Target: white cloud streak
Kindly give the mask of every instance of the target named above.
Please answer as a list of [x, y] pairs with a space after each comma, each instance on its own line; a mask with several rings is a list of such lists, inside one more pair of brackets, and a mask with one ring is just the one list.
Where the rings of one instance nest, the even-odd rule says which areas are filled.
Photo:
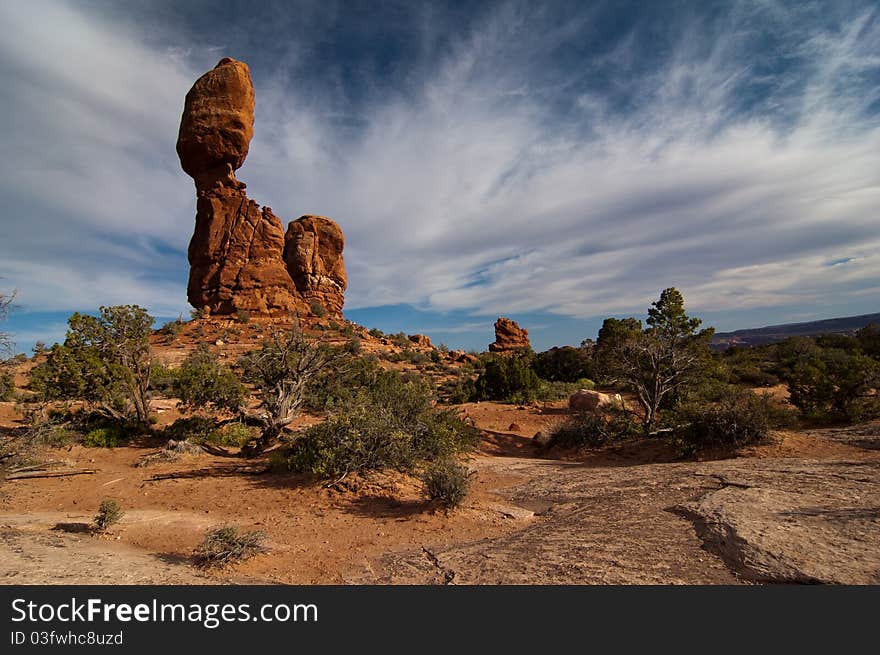
[[[637, 33], [561, 74], [543, 76], [544, 55], [568, 40], [589, 37], [591, 13], [561, 28], [542, 29], [518, 6], [505, 7], [457, 41], [441, 61], [422, 67], [415, 91], [392, 94], [358, 108], [358, 130], [340, 130], [340, 115], [276, 79], [258, 75], [256, 137], [240, 177], [248, 183], [251, 196], [290, 219], [305, 213], [325, 213], [340, 222], [347, 236], [348, 308], [407, 303], [443, 311], [465, 309], [478, 316], [539, 311], [583, 318], [642, 311], [665, 285], [681, 287], [692, 309], [710, 311], [785, 305], [797, 312], [829, 295], [861, 307], [880, 285], [880, 122], [877, 115], [880, 87], [864, 82], [880, 70], [880, 18], [866, 10], [837, 28], [796, 21], [788, 8], [748, 3], [732, 11], [723, 27], [707, 33], [699, 22], [683, 27], [673, 48], [649, 68], [639, 66]], [[139, 302], [172, 315], [183, 308], [183, 283], [154, 283], [151, 269], [166, 273], [181, 262], [155, 250], [156, 243], [182, 250], [191, 234], [192, 186], [177, 164], [173, 147], [183, 96], [203, 66], [205, 52], [150, 49], [133, 33], [88, 19], [66, 4], [30, 4], [0, 9], [10, 35], [0, 46], [16, 84], [2, 98], [20, 129], [4, 135], [3, 190], [25, 209], [5, 216], [0, 272], [21, 290], [22, 301], [41, 309], [73, 308], [116, 301]], [[783, 33], [781, 59], [799, 61], [789, 75], [764, 73], [748, 39], [762, 21]], [[615, 72], [604, 90], [577, 83], [596, 71]], [[565, 112], [553, 102], [560, 93], [576, 97]]]

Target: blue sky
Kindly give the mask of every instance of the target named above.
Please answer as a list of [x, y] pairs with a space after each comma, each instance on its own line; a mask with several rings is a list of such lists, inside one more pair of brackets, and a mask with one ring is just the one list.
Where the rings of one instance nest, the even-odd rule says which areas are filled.
[[186, 247], [192, 232], [195, 203], [192, 181], [180, 170], [174, 147], [184, 95], [195, 79], [226, 55], [249, 63], [257, 97], [255, 137], [240, 173], [251, 196], [287, 221], [309, 212], [329, 215], [346, 231], [347, 317], [389, 331], [423, 332], [451, 346], [482, 349], [491, 341], [494, 317], [508, 315], [529, 328], [538, 349], [594, 336], [604, 316], [641, 315], [666, 285], [682, 289], [690, 310], [721, 330], [880, 311], [880, 11], [873, 2], [389, 2], [92, 2], [14, 2], [0, 4], [0, 99], [2, 107], [0, 290], [18, 289], [18, 307], [3, 328], [14, 333], [19, 351], [63, 337], [65, 320], [72, 311], [92, 311], [102, 304], [139, 303], [163, 321], [186, 313]]

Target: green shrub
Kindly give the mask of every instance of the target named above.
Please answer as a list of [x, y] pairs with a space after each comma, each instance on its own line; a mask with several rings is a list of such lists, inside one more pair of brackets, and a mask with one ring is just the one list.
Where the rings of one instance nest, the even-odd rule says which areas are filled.
[[324, 422], [300, 432], [285, 453], [289, 470], [324, 477], [338, 477], [350, 472], [389, 468], [410, 470], [421, 461], [429, 461], [472, 448], [479, 437], [479, 432], [461, 422], [453, 412], [433, 409], [430, 387], [421, 378], [379, 369], [367, 372], [370, 377], [343, 406], [340, 412], [332, 415]]
[[223, 446], [243, 447], [258, 435], [243, 423], [235, 422], [226, 425], [210, 433], [205, 440], [211, 443]]
[[489, 359], [485, 364], [485, 368], [475, 382], [473, 400], [498, 400], [516, 403], [528, 402], [535, 399], [540, 387], [540, 380], [524, 359], [516, 356], [501, 356]]
[[0, 375], [0, 401], [12, 401], [14, 398], [15, 385], [14, 384], [14, 378], [12, 374], [7, 372], [2, 372]]
[[316, 317], [321, 318], [325, 316], [326, 312], [325, 308], [318, 302], [314, 300], [310, 306], [311, 313]]
[[328, 324], [328, 329], [332, 331], [339, 331], [341, 327], [340, 324], [335, 321], [330, 321]]
[[357, 355], [361, 353], [362, 349], [362, 343], [360, 339], [356, 337], [353, 337], [346, 343], [344, 348], [346, 353], [353, 355]]
[[242, 324], [248, 324], [251, 319], [250, 313], [244, 310], [239, 310], [236, 314], [236, 318], [238, 322]]
[[381, 330], [377, 328], [373, 328], [368, 331], [369, 335], [374, 338], [380, 339], [385, 337], [385, 333]]
[[422, 479], [425, 495], [431, 500], [438, 501], [445, 507], [450, 509], [459, 506], [466, 496], [468, 492], [470, 480], [467, 467], [460, 464], [450, 458], [444, 458], [429, 465], [423, 474]]
[[621, 410], [613, 410], [608, 412], [596, 413], [587, 411], [574, 413], [567, 419], [553, 428], [550, 433], [549, 446], [566, 448], [581, 447], [598, 447], [637, 436], [641, 433], [640, 428], [628, 412]]
[[550, 382], [542, 380], [540, 382], [539, 387], [535, 393], [535, 399], [546, 402], [566, 399], [576, 392], [581, 389], [593, 389], [595, 385], [592, 380], [586, 379], [581, 379], [574, 382], [564, 382], [560, 381]]
[[207, 315], [203, 308], [195, 308], [190, 312], [191, 320], [198, 320], [203, 318]]
[[182, 318], [165, 323], [159, 330], [159, 333], [171, 339], [177, 336], [182, 332], [183, 326]]
[[117, 501], [110, 499], [105, 499], [100, 504], [98, 512], [93, 520], [96, 530], [100, 532], [104, 532], [112, 525], [118, 522], [125, 515]]
[[167, 367], [163, 364], [159, 362], [153, 362], [150, 378], [149, 389], [164, 395], [174, 393], [174, 386], [176, 371]]
[[226, 411], [234, 414], [240, 411], [246, 396], [246, 389], [232, 370], [219, 362], [217, 355], [201, 345], [199, 348], [189, 354], [182, 364], [174, 373], [172, 384], [174, 395], [179, 398], [181, 407], [189, 411], [209, 407], [219, 411]]
[[705, 447], [720, 446], [735, 447], [764, 442], [769, 438], [769, 432], [776, 416], [769, 393], [759, 395], [747, 390], [740, 390], [730, 394], [718, 404], [684, 406], [675, 417], [682, 424], [673, 431], [673, 442], [681, 455], [689, 455]]
[[575, 382], [581, 379], [591, 378], [596, 374], [592, 354], [592, 349], [564, 346], [554, 348], [536, 355], [532, 362], [532, 368], [541, 379], [558, 382]]
[[209, 567], [222, 566], [237, 561], [242, 561], [266, 550], [264, 543], [266, 535], [264, 531], [242, 531], [237, 526], [228, 525], [208, 530], [203, 540], [195, 551], [196, 563], [203, 567]]
[[86, 447], [92, 447], [113, 448], [118, 446], [125, 437], [124, 431], [118, 427], [103, 427], [91, 430], [85, 434], [82, 441], [82, 445]]

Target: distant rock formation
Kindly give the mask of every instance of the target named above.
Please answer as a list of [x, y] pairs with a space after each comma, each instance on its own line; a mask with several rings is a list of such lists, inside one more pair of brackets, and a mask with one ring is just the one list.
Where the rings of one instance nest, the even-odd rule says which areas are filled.
[[500, 316], [494, 325], [495, 333], [495, 341], [489, 345], [489, 351], [499, 353], [509, 353], [531, 348], [530, 342], [528, 336], [528, 330], [522, 328], [513, 320]]
[[254, 112], [254, 92], [247, 64], [225, 57], [211, 70], [197, 80], [186, 96], [177, 144], [177, 150], [183, 170], [194, 179], [197, 193], [197, 209], [195, 230], [189, 246], [190, 273], [187, 298], [191, 304], [212, 314], [228, 315], [243, 311], [256, 315], [306, 317], [316, 315], [341, 316], [347, 282], [342, 254], [344, 237], [338, 225], [326, 217], [305, 216], [289, 224], [286, 235], [281, 220], [267, 207], [261, 207], [246, 196], [244, 183], [236, 180], [235, 171], [244, 163], [253, 134]]
[[427, 335], [419, 334], [412, 334], [408, 336], [409, 341], [420, 347], [433, 348], [433, 345], [430, 339]]

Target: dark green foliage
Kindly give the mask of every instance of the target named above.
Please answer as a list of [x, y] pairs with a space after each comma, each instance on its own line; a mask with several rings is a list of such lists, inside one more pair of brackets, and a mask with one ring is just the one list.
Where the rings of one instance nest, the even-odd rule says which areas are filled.
[[287, 467], [293, 471], [313, 474], [320, 477], [338, 477], [351, 472], [387, 468], [410, 470], [421, 461], [432, 460], [471, 448], [480, 434], [462, 423], [452, 411], [441, 411], [433, 408], [431, 388], [421, 377], [377, 369], [365, 369], [360, 372], [367, 382], [357, 389], [339, 412], [331, 415], [326, 421], [300, 432], [285, 453]]
[[361, 353], [362, 349], [362, 343], [360, 339], [356, 337], [353, 337], [346, 343], [344, 348], [346, 353], [353, 355], [357, 355]]
[[206, 314], [205, 310], [202, 308], [195, 308], [190, 312], [191, 320], [198, 320], [204, 318]]
[[340, 356], [333, 363], [311, 379], [306, 387], [303, 406], [315, 412], [329, 411], [351, 404], [361, 388], [370, 387], [382, 370], [374, 356], [357, 357]]
[[102, 532], [106, 531], [109, 527], [118, 522], [125, 515], [117, 501], [110, 499], [105, 499], [100, 504], [98, 512], [94, 518], [93, 522], [97, 531]]
[[446, 508], [451, 509], [459, 506], [467, 495], [469, 489], [470, 479], [467, 467], [460, 464], [451, 458], [443, 458], [430, 464], [422, 475], [425, 495], [432, 501], [438, 501]]
[[330, 321], [328, 324], [328, 329], [332, 331], [339, 331], [340, 329], [340, 324], [335, 321]]
[[189, 411], [206, 408], [211, 408], [217, 411], [224, 411], [236, 414], [241, 412], [246, 398], [246, 389], [232, 370], [220, 363], [217, 355], [202, 345], [188, 355], [182, 364], [174, 373], [172, 384], [173, 393], [180, 401], [181, 407]]
[[14, 399], [15, 388], [13, 375], [11, 373], [0, 370], [0, 401], [10, 401]]
[[208, 530], [202, 542], [195, 551], [195, 556], [197, 564], [203, 567], [216, 567], [247, 559], [266, 550], [264, 545], [266, 534], [262, 531], [243, 531], [235, 526], [227, 525], [217, 528]]
[[249, 312], [243, 310], [239, 310], [236, 315], [236, 320], [237, 318], [238, 323], [244, 324], [248, 324], [251, 318]]
[[583, 378], [592, 379], [595, 373], [592, 350], [588, 348], [577, 348], [570, 346], [555, 347], [536, 355], [532, 362], [532, 368], [539, 377], [545, 380], [557, 382], [575, 382]]
[[871, 323], [858, 331], [855, 336], [861, 350], [864, 354], [876, 359], [880, 360], [880, 324]]
[[738, 447], [767, 441], [776, 414], [769, 394], [758, 395], [748, 390], [731, 388], [730, 393], [718, 403], [708, 404], [695, 404], [684, 407], [677, 413], [677, 419], [683, 423], [674, 429], [672, 440], [681, 455], [690, 455], [702, 448], [717, 446]]
[[374, 338], [380, 339], [385, 337], [385, 333], [381, 330], [377, 328], [373, 328], [368, 331], [369, 335]]
[[629, 413], [621, 410], [615, 410], [606, 412], [578, 412], [573, 414], [565, 421], [557, 425], [551, 432], [548, 446], [565, 448], [582, 447], [600, 447], [638, 435], [640, 431], [639, 427], [633, 420]]
[[871, 392], [880, 386], [880, 362], [858, 351], [832, 347], [802, 357], [794, 367], [788, 379], [790, 402], [808, 416], [854, 421], [874, 417], [880, 410], [877, 396]]
[[435, 364], [439, 364], [442, 360], [440, 352], [436, 349], [432, 349], [429, 354], [431, 362]]
[[120, 420], [133, 416], [141, 423], [147, 424], [149, 415], [147, 394], [152, 369], [149, 340], [153, 320], [142, 307], [129, 305], [101, 308], [99, 317], [75, 313], [69, 318], [66, 340], [63, 345], [54, 344], [46, 361], [32, 370], [30, 387], [44, 400], [72, 399], [85, 401], [107, 415]]
[[593, 349], [595, 372], [597, 379], [603, 382], [613, 379], [616, 360], [616, 353], [628, 342], [640, 336], [642, 332], [642, 322], [634, 318], [617, 319], [612, 317], [605, 319], [599, 331], [596, 343]]
[[525, 358], [514, 356], [496, 356], [486, 361], [484, 369], [474, 383], [474, 389], [473, 400], [498, 400], [518, 403], [527, 402], [535, 399], [541, 384], [539, 379]]
[[316, 317], [321, 318], [325, 316], [326, 312], [325, 308], [318, 302], [314, 300], [310, 306], [311, 313]]
[[399, 332], [392, 335], [388, 335], [388, 339], [394, 344], [400, 347], [405, 349], [410, 347], [412, 343], [405, 332]]

